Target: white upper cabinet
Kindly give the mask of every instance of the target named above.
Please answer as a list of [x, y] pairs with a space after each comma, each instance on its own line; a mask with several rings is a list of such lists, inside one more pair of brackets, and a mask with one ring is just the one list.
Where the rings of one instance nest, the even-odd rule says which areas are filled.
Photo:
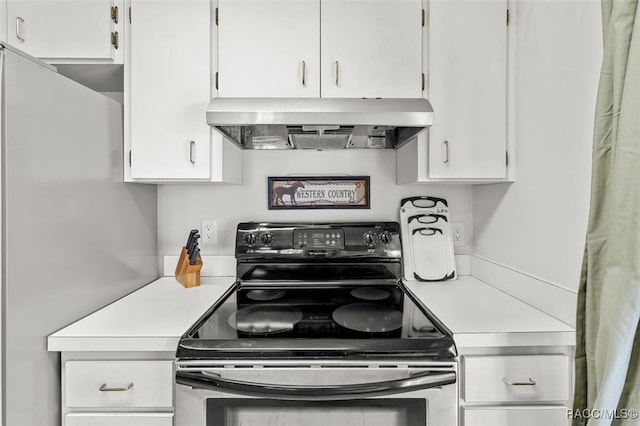
[[241, 151], [230, 143], [223, 143], [222, 137], [216, 134], [212, 138], [210, 129], [206, 121], [205, 111], [211, 96], [211, 30], [212, 12], [209, 0], [131, 0], [131, 21], [129, 34], [128, 59], [125, 65], [125, 156], [130, 149], [130, 179], [145, 181], [239, 181], [241, 177]]
[[434, 123], [428, 130], [397, 150], [397, 184], [443, 181], [465, 183], [487, 183], [513, 180], [513, 165], [508, 164], [507, 152], [512, 152], [513, 148], [508, 145], [507, 133], [508, 88], [513, 85], [508, 74], [509, 50], [508, 39], [510, 28], [507, 20], [508, 0], [429, 0], [426, 16], [426, 43], [423, 49], [424, 65], [427, 78], [426, 98], [430, 100], [434, 110]]
[[322, 0], [321, 5], [321, 96], [328, 98], [358, 98], [362, 97], [403, 98], [422, 98], [422, 0]]
[[218, 84], [220, 97], [320, 97], [320, 0], [218, 0]]
[[218, 0], [218, 97], [335, 97], [358, 98], [362, 97], [417, 98], [422, 97], [422, 0]]
[[506, 179], [507, 121], [507, 0], [430, 0], [429, 5], [428, 33], [429, 41], [428, 70], [428, 98], [434, 107], [434, 125], [429, 129], [428, 174], [429, 179], [453, 178], [460, 179]]
[[34, 56], [53, 62], [97, 62], [122, 63], [121, 44], [122, 33], [121, 29], [124, 12], [123, 0], [7, 0], [7, 35], [8, 43]]

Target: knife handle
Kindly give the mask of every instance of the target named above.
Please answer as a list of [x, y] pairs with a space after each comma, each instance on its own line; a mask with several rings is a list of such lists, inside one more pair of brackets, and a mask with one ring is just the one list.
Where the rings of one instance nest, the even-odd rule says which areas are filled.
[[200, 234], [196, 233], [192, 241], [191, 247], [189, 250], [189, 254], [191, 254], [198, 245], [198, 239], [200, 238]]
[[187, 250], [188, 252], [191, 247], [192, 242], [193, 244], [193, 237], [198, 234], [198, 230], [196, 229], [191, 229], [193, 230], [189, 231], [189, 238], [187, 238], [187, 245], [184, 247], [187, 247]]
[[189, 236], [186, 244], [187, 252], [190, 254], [192, 252], [194, 243], [195, 243], [200, 236], [197, 229], [192, 229], [189, 234]]
[[196, 244], [193, 248], [192, 252], [189, 255], [189, 264], [191, 265], [195, 265], [197, 261], [198, 255], [200, 251], [196, 242]]

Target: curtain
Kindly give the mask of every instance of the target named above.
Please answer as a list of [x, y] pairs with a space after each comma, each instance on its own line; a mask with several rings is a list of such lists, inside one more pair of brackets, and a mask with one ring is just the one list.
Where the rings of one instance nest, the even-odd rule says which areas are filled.
[[[590, 211], [581, 278], [578, 293], [576, 363], [573, 425], [640, 425], [640, 420], [625, 410], [640, 410], [640, 337], [638, 331], [640, 312], [640, 13], [637, 0], [602, 0], [604, 54], [597, 99], [594, 132]], [[585, 410], [586, 416], [576, 416], [576, 410]]]

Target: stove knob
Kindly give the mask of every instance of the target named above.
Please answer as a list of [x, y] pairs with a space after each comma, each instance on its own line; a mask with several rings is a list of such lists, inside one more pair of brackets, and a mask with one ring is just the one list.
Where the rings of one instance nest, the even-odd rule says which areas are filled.
[[248, 245], [252, 245], [256, 243], [257, 238], [255, 233], [245, 233], [243, 238], [244, 242]]
[[273, 235], [270, 233], [265, 233], [261, 235], [261, 240], [263, 244], [268, 246], [269, 245], [273, 242]]
[[363, 235], [363, 237], [366, 244], [372, 245], [374, 242], [374, 236], [372, 232], [368, 232]]
[[386, 231], [382, 233], [380, 237], [382, 243], [385, 244], [385, 245], [390, 243], [392, 237], [391, 234], [387, 231]]

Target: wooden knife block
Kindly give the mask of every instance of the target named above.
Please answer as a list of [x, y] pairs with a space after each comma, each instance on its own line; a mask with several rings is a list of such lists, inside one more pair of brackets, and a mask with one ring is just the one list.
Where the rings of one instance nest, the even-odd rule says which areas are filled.
[[175, 271], [175, 276], [177, 281], [186, 288], [196, 287], [200, 285], [200, 273], [203, 263], [200, 254], [198, 254], [195, 265], [189, 265], [189, 257], [185, 246], [183, 247]]

